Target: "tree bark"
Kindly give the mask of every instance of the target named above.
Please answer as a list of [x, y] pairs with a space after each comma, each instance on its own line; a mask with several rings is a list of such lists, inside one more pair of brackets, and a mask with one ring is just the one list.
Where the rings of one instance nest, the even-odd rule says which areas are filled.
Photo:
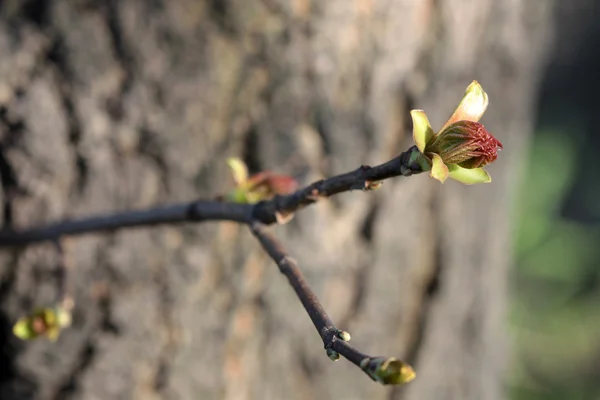
[[228, 156], [242, 156], [253, 170], [271, 169], [296, 176], [304, 183], [389, 159], [411, 146], [409, 109], [424, 108], [437, 128], [453, 110], [470, 80], [478, 79], [490, 96], [490, 107], [482, 122], [504, 145], [504, 152], [490, 169], [494, 183], [472, 187], [437, 183], [423, 175], [387, 181], [377, 192], [344, 194], [300, 212], [291, 223], [274, 229], [298, 263], [338, 327], [351, 332], [354, 345], [372, 354], [403, 357], [414, 364], [418, 379], [399, 389], [374, 384], [348, 362], [331, 363], [294, 293], [246, 228], [229, 223], [158, 227], [70, 238], [68, 250], [75, 266], [75, 308], [73, 325], [55, 342], [18, 342], [10, 332], [12, 324], [35, 305], [51, 305], [57, 294], [55, 249], [48, 244], [0, 253], [1, 398], [170, 399], [304, 399], [316, 398], [425, 399], [502, 399], [508, 348], [506, 332], [507, 274], [510, 261], [509, 206], [515, 173], [531, 126], [534, 97], [547, 43], [551, 2], [540, 0], [482, 1], [344, 0], [105, 0], [6, 0], [0, 4], [0, 171], [2, 175], [3, 222], [18, 229], [67, 218], [216, 196], [226, 190], [230, 179], [225, 161]]

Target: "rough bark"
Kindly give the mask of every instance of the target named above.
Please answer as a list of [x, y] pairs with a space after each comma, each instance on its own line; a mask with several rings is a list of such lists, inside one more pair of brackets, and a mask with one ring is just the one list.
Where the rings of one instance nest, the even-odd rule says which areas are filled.
[[441, 186], [424, 176], [391, 180], [375, 193], [349, 193], [302, 211], [291, 223], [275, 230], [300, 265], [337, 325], [352, 333], [354, 344], [371, 353], [409, 358], [418, 372], [416, 381], [400, 389], [378, 386], [347, 362], [331, 363], [293, 292], [245, 228], [230, 223], [151, 228], [75, 238], [69, 242], [76, 269], [76, 306], [73, 326], [55, 343], [20, 343], [10, 335], [10, 326], [34, 304], [50, 304], [56, 294], [56, 257], [50, 244], [0, 253], [1, 391], [1, 398], [172, 399], [307, 399], [311, 398], [432, 399], [501, 399], [507, 348], [505, 321], [507, 269], [510, 261], [508, 211], [513, 175], [532, 122], [531, 110], [548, 31], [549, 1], [383, 0], [181, 0], [165, 1], [7, 0], [1, 3], [0, 38], [0, 158], [4, 222], [20, 227], [99, 212], [128, 209], [211, 196], [223, 191], [228, 181], [225, 157], [241, 155], [254, 170], [268, 168], [298, 176], [304, 183], [366, 164], [383, 162], [410, 146], [408, 109], [425, 108], [436, 127], [452, 112], [468, 82], [478, 78], [490, 95], [491, 106], [483, 121], [505, 146], [499, 162], [490, 169], [495, 182], [481, 187]]

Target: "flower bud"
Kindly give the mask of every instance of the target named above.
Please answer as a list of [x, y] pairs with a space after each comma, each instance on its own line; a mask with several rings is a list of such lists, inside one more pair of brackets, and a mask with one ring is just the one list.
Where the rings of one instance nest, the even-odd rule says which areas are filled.
[[13, 333], [19, 338], [23, 340], [31, 340], [39, 337], [44, 336], [53, 341], [57, 339], [60, 333], [61, 329], [65, 328], [71, 324], [71, 312], [61, 307], [53, 308], [39, 308], [34, 310], [31, 314], [20, 319], [13, 327]]
[[383, 384], [390, 384], [399, 385], [407, 383], [413, 380], [416, 376], [416, 375], [412, 367], [408, 364], [393, 357], [388, 358], [383, 357], [364, 358], [360, 364], [361, 369], [365, 372], [374, 380]]
[[473, 121], [461, 120], [450, 125], [436, 136], [432, 141], [428, 143], [425, 149], [425, 153], [431, 153], [438, 154], [442, 159], [445, 164], [456, 164], [463, 168], [470, 169], [482, 167], [496, 160], [498, 150], [502, 148], [502, 144], [487, 131], [482, 124]]
[[237, 186], [224, 196], [225, 200], [241, 203], [251, 204], [271, 198], [276, 195], [286, 195], [294, 192], [299, 186], [298, 182], [292, 177], [285, 175], [281, 175], [275, 174], [270, 171], [263, 171], [250, 176], [246, 165], [240, 158], [229, 158], [227, 162], [232, 172], [233, 178]]

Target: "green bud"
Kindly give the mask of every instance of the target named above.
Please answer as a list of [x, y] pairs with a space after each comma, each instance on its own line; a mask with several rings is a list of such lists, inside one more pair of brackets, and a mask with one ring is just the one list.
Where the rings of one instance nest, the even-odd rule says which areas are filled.
[[337, 332], [337, 336], [342, 340], [346, 342], [350, 341], [351, 339], [351, 335], [346, 331], [340, 330]]
[[60, 330], [71, 325], [71, 313], [60, 306], [54, 308], [41, 308], [35, 309], [29, 316], [21, 317], [13, 327], [13, 334], [17, 337], [23, 340], [32, 340], [38, 337], [44, 336], [48, 338], [52, 341], [56, 340], [60, 334]]
[[339, 360], [340, 356], [339, 353], [334, 350], [330, 348], [327, 348], [326, 351], [327, 356], [333, 361], [335, 361]]
[[411, 366], [393, 357], [388, 358], [384, 357], [375, 357], [373, 358], [366, 358], [361, 362], [360, 367], [374, 380], [383, 384], [388, 384], [399, 385], [407, 383], [413, 380], [417, 376]]

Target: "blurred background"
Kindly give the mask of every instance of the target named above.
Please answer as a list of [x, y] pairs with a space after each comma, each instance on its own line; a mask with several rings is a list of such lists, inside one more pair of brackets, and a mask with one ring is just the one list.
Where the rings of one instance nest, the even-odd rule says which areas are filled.
[[267, 169], [292, 175], [302, 183], [386, 161], [411, 146], [410, 109], [425, 109], [435, 129], [444, 123], [473, 79], [480, 81], [491, 102], [482, 122], [505, 146], [496, 163], [489, 167], [494, 182], [467, 188], [452, 181], [441, 185], [425, 176], [389, 180], [377, 192], [344, 194], [300, 212], [289, 224], [273, 228], [298, 263], [338, 327], [351, 332], [353, 345], [369, 354], [401, 357], [416, 367], [417, 379], [405, 387], [380, 387], [347, 361], [330, 362], [314, 329], [290, 288], [244, 227], [233, 224], [188, 224], [82, 236], [68, 240], [68, 256], [73, 265], [74, 324], [54, 343], [43, 340], [21, 342], [12, 335], [12, 325], [35, 306], [54, 306], [59, 292], [56, 250], [50, 243], [0, 251], [0, 399], [7, 399], [436, 399], [482, 400], [509, 399], [600, 399], [600, 179], [600, 140], [595, 133], [600, 85], [600, 2], [591, 0], [188, 0], [5, 0], [0, 1], [0, 193], [2, 226], [19, 229], [65, 219], [212, 197], [232, 187], [226, 157], [242, 157], [253, 173]]
[[596, 91], [599, 83], [596, 72], [600, 66], [600, 59], [594, 49], [600, 44], [600, 3], [593, 1], [557, 2], [554, 13], [555, 37], [538, 94], [534, 135], [530, 144], [516, 203], [515, 265], [512, 277], [512, 307], [510, 323], [514, 333], [514, 352], [516, 361], [511, 372], [511, 399], [600, 399], [600, 287], [600, 201], [599, 159], [595, 155], [600, 148], [600, 140], [595, 132], [599, 117]]

